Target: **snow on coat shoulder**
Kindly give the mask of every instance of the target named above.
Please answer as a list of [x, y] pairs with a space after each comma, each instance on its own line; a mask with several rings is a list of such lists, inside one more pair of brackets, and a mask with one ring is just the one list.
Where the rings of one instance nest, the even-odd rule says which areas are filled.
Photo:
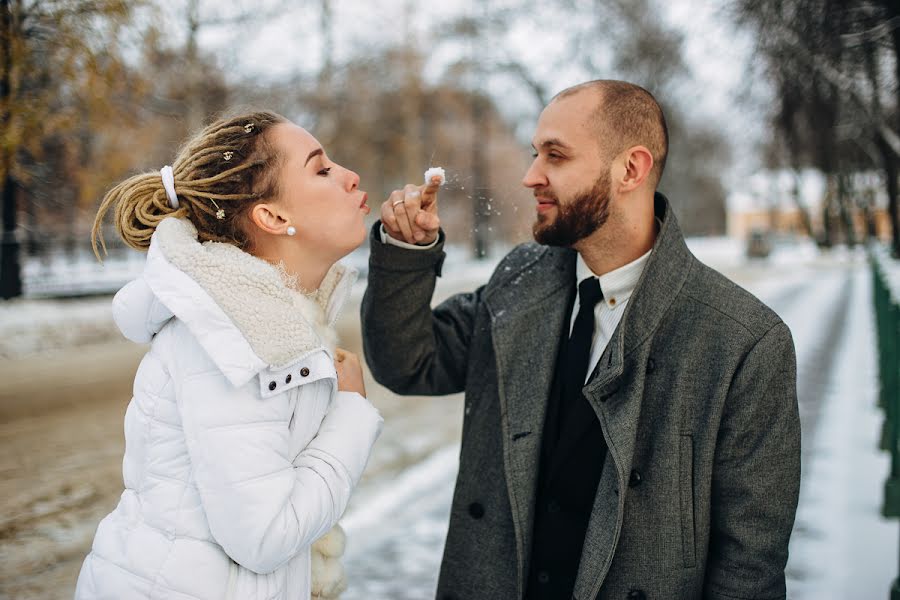
[[337, 391], [333, 357], [335, 339], [333, 323], [356, 274], [337, 264], [323, 282], [321, 305], [287, 287], [276, 268], [228, 244], [199, 243], [190, 221], [168, 218], [155, 231], [142, 277], [121, 290], [114, 302], [115, 319], [126, 338], [152, 343], [138, 370], [125, 421], [126, 450], [123, 465], [125, 488], [117, 508], [101, 522], [78, 581], [75, 598], [310, 598], [311, 545], [336, 525], [362, 472], [383, 423], [376, 409], [359, 394]]

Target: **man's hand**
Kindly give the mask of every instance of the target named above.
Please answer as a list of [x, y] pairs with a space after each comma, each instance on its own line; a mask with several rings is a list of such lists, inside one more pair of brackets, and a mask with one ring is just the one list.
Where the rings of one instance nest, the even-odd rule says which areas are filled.
[[431, 243], [437, 238], [440, 222], [437, 212], [437, 197], [440, 184], [440, 177], [434, 176], [427, 185], [419, 186], [408, 184], [401, 190], [395, 190], [381, 206], [381, 220], [387, 233], [395, 239], [411, 244], [426, 245]]

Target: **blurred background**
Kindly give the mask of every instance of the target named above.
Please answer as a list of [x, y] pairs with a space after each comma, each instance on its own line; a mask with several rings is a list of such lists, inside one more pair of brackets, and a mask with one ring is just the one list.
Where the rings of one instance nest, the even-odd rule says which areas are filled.
[[[276, 110], [314, 133], [334, 160], [357, 171], [374, 207], [405, 182], [419, 183], [428, 166], [443, 166], [449, 175], [440, 204], [449, 252], [435, 300], [480, 286], [504, 252], [530, 237], [534, 201], [520, 182], [531, 159], [530, 139], [540, 110], [557, 91], [594, 78], [627, 79], [648, 88], [663, 105], [670, 129], [670, 155], [660, 189], [669, 196], [695, 255], [769, 303], [792, 328], [798, 355], [798, 390], [803, 428], [803, 480], [787, 575], [789, 598], [900, 598], [897, 586], [900, 503], [900, 360], [900, 222], [898, 216], [900, 137], [900, 7], [896, 0], [541, 0], [450, 0], [443, 2], [332, 0], [0, 0], [0, 183], [2, 190], [0, 274], [0, 598], [69, 598], [99, 520], [114, 507], [122, 488], [123, 417], [142, 347], [125, 342], [111, 321], [110, 296], [143, 268], [143, 255], [122, 246], [111, 227], [105, 235], [111, 251], [103, 266], [90, 253], [89, 231], [104, 191], [128, 175], [171, 163], [180, 144], [222, 110], [253, 106]], [[349, 599], [432, 598], [446, 529], [463, 411], [463, 398], [399, 398], [367, 379], [369, 394], [386, 418], [386, 428], [343, 521], [348, 532]], [[339, 324], [343, 346], [360, 352], [358, 306], [365, 288], [366, 247], [346, 258], [363, 275]]]

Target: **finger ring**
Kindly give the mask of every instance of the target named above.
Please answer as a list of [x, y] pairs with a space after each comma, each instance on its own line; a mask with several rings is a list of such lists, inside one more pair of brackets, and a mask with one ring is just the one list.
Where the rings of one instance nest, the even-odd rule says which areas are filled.
[[399, 200], [395, 200], [392, 204], [394, 207], [404, 202], [404, 199], [397, 199]]

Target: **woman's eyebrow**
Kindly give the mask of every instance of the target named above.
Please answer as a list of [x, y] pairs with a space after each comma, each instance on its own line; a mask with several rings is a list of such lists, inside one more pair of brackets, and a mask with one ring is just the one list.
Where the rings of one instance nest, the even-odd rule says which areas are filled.
[[310, 153], [307, 158], [305, 164], [304, 162], [304, 166], [314, 157], [318, 155], [323, 155], [324, 153], [323, 148], [319, 147], [311, 152]]

